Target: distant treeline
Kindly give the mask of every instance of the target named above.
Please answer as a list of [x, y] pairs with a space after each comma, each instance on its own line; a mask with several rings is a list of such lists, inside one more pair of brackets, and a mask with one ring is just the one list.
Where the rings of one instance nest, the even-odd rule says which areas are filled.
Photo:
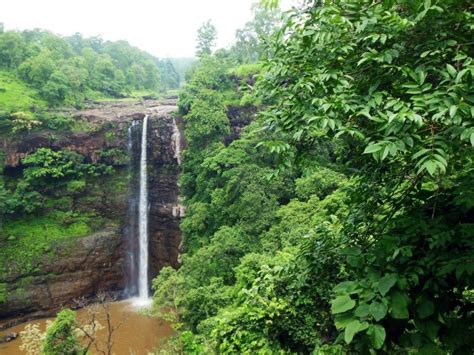
[[179, 72], [170, 59], [159, 59], [131, 45], [125, 41], [105, 41], [99, 37], [84, 38], [78, 33], [68, 37], [63, 37], [44, 30], [5, 31], [0, 23], [0, 68], [13, 72], [17, 77], [38, 90], [39, 94], [50, 106], [69, 105], [81, 106], [86, 98], [107, 97], [119, 98], [137, 91], [159, 92], [178, 88], [184, 71], [190, 60], [177, 59]]

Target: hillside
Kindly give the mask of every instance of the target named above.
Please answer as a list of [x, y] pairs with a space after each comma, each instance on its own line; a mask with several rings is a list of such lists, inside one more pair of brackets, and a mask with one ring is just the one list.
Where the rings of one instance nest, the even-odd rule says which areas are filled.
[[0, 112], [29, 112], [33, 109], [43, 109], [47, 107], [47, 103], [40, 97], [39, 92], [27, 84], [22, 80], [16, 76], [13, 72], [5, 70], [0, 70]]

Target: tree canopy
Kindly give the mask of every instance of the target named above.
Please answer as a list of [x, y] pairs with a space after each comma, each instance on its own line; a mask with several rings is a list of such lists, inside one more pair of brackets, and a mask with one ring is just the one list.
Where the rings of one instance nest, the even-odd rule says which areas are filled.
[[203, 57], [212, 53], [212, 49], [214, 48], [217, 37], [217, 31], [215, 27], [210, 20], [202, 24], [198, 30], [196, 52], [197, 57]]
[[[186, 134], [190, 143], [185, 152], [181, 187], [188, 213], [182, 223], [185, 251], [179, 271], [160, 274], [155, 284], [161, 302], [171, 290], [179, 318], [183, 351], [231, 353], [393, 353], [460, 354], [472, 352], [474, 269], [473, 180], [474, 119], [473, 74], [473, 29], [472, 4], [467, 1], [307, 1], [289, 13], [282, 27], [267, 40], [256, 74], [247, 74], [248, 65], [230, 69], [238, 63], [256, 60], [248, 56], [232, 57], [232, 51], [218, 51], [195, 66], [180, 96], [180, 106], [186, 122]], [[237, 137], [230, 134], [236, 128], [235, 112], [249, 112], [249, 102], [258, 113]]]
[[41, 97], [47, 101], [50, 106], [56, 106], [68, 104], [80, 107], [86, 98], [92, 98], [102, 95], [116, 98], [125, 96], [134, 91], [147, 90], [153, 92], [179, 88], [180, 78], [173, 65], [169, 60], [161, 60], [131, 45], [125, 41], [104, 41], [99, 37], [84, 38], [77, 33], [69, 37], [61, 37], [46, 31], [38, 30], [15, 31], [8, 31], [0, 33], [0, 68], [14, 72], [29, 85], [38, 90]]

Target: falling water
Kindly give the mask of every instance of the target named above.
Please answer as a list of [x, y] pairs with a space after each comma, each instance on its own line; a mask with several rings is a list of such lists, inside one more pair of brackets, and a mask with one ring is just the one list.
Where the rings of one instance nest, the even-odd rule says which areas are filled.
[[139, 213], [139, 281], [138, 279], [139, 287], [139, 292], [138, 296], [140, 303], [147, 303], [149, 297], [148, 290], [148, 199], [147, 176], [147, 129], [148, 115], [146, 115], [143, 120], [142, 135], [141, 145], [140, 168]]
[[177, 125], [175, 118], [173, 118], [173, 131], [171, 139], [172, 139], [173, 149], [174, 153], [174, 157], [177, 161], [178, 165], [181, 165], [181, 133]]

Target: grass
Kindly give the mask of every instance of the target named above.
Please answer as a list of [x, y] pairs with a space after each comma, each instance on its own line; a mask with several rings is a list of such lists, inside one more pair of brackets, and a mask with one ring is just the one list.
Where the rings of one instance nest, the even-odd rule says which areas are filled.
[[0, 304], [5, 303], [7, 300], [7, 287], [6, 283], [0, 283]]
[[15, 273], [28, 274], [36, 271], [40, 271], [42, 258], [46, 255], [54, 256], [56, 246], [65, 241], [90, 234], [94, 230], [93, 226], [101, 223], [101, 218], [90, 214], [89, 215], [58, 211], [55, 211], [43, 216], [26, 216], [22, 218], [5, 222], [3, 233], [5, 240], [0, 249], [0, 275], [3, 277]]
[[29, 112], [35, 106], [41, 108], [45, 108], [47, 105], [45, 101], [40, 98], [38, 92], [34, 89], [28, 86], [12, 72], [3, 70], [0, 70], [0, 111], [13, 112]]
[[235, 91], [233, 90], [227, 90], [222, 92], [225, 106], [239, 106], [241, 98], [241, 95]]
[[229, 70], [229, 75], [234, 75], [240, 78], [245, 78], [260, 73], [262, 69], [261, 65], [257, 63], [252, 63], [254, 64], [244, 64], [237, 67], [235, 67]]

